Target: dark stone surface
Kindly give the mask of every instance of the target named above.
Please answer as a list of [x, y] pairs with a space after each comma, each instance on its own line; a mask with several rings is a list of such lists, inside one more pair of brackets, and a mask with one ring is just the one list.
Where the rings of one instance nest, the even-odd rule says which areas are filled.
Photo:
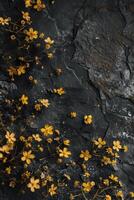
[[[29, 86], [28, 95], [36, 99], [44, 95], [48, 95], [50, 99], [51, 105], [50, 109], [39, 114], [38, 120], [35, 125], [31, 124], [33, 130], [41, 126], [46, 122], [50, 122], [57, 127], [61, 128], [70, 134], [69, 136], [74, 141], [73, 150], [76, 153], [76, 148], [80, 149], [88, 144], [87, 140], [100, 135], [110, 141], [112, 137], [120, 139], [129, 146], [129, 152], [120, 161], [116, 169], [128, 190], [134, 190], [134, 101], [134, 1], [130, 0], [67, 0], [56, 0], [54, 5], [50, 5], [47, 12], [43, 13], [37, 23], [35, 21], [35, 26], [40, 30], [51, 36], [55, 40], [56, 44], [55, 58], [52, 62], [45, 64], [44, 69], [34, 68], [28, 73], [38, 80], [38, 84], [33, 87]], [[27, 85], [23, 84], [23, 78], [19, 78], [17, 86], [9, 84], [5, 77], [0, 77], [0, 102], [9, 93], [14, 89], [20, 91], [27, 91]], [[61, 86], [65, 88], [66, 95], [59, 98], [49, 95], [45, 88], [50, 89]], [[93, 126], [88, 128], [81, 125], [81, 119], [85, 113], [94, 115], [94, 121]], [[73, 121], [66, 116], [72, 110], [78, 112], [78, 118]], [[63, 69], [64, 75], [57, 77], [53, 74], [58, 65]], [[1, 12], [5, 12], [8, 6], [6, 2], [0, 2]], [[8, 199], [12, 200], [12, 197], [0, 197], [0, 199], [4, 200]], [[26, 124], [19, 121], [20, 127], [24, 128]], [[31, 199], [30, 196], [25, 199]], [[33, 199], [36, 200], [36, 195]]]

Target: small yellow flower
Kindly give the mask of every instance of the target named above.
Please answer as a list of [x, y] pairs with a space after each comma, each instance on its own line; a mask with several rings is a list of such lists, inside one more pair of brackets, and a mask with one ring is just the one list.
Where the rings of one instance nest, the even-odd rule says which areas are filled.
[[13, 133], [9, 133], [11, 132], [7, 131], [5, 137], [5, 138], [9, 141], [7, 142], [12, 144], [16, 141], [15, 134]]
[[99, 148], [102, 148], [106, 143], [106, 141], [104, 140], [101, 139], [103, 138], [98, 138], [98, 140], [94, 140], [94, 144]]
[[82, 158], [86, 161], [88, 161], [91, 157], [92, 159], [92, 156], [88, 150], [84, 150], [86, 151], [81, 151], [80, 158]]
[[122, 200], [123, 198], [123, 192], [121, 190], [117, 192], [116, 195], [116, 196], [121, 198]]
[[27, 96], [23, 94], [20, 99], [20, 101], [21, 101], [23, 105], [27, 105], [28, 103], [28, 96]]
[[34, 30], [32, 29], [34, 28], [29, 28], [28, 32], [27, 30], [26, 33], [26, 34], [30, 40], [37, 39], [38, 37], [38, 31]]
[[34, 5], [34, 9], [38, 10], [36, 11], [40, 11], [45, 8], [46, 8], [46, 5], [44, 3], [43, 4], [41, 0], [37, 0], [36, 5]]
[[23, 12], [22, 10], [22, 15], [23, 19], [27, 21], [28, 22], [29, 22], [31, 18], [30, 17], [29, 13], [27, 12]]
[[0, 159], [4, 158], [3, 157], [3, 155], [0, 151]]
[[75, 112], [71, 112], [70, 115], [71, 118], [76, 118], [77, 117], [77, 113]]
[[39, 102], [44, 106], [45, 106], [47, 109], [50, 104], [48, 99], [40, 99]]
[[129, 146], [125, 145], [123, 147], [124, 152], [128, 152], [128, 147]]
[[48, 190], [49, 194], [52, 196], [56, 194], [57, 187], [53, 184], [52, 184], [50, 188]]
[[113, 149], [117, 151], [119, 151], [122, 147], [119, 140], [115, 141], [113, 141]]
[[64, 149], [59, 149], [59, 156], [62, 157], [67, 158], [71, 156], [71, 152], [67, 150], [69, 149], [66, 148], [62, 148]]
[[69, 146], [70, 144], [70, 140], [66, 139], [63, 141], [64, 145]]
[[9, 20], [9, 18], [5, 18], [5, 19], [2, 17], [0, 17], [0, 25], [9, 25], [10, 18]]
[[109, 179], [104, 179], [103, 182], [104, 185], [109, 186]]
[[65, 92], [63, 88], [57, 88], [59, 89], [54, 89], [54, 93], [55, 93], [61, 96], [61, 95], [65, 94]]
[[49, 59], [52, 59], [53, 57], [53, 53], [48, 53], [47, 55]]
[[104, 165], [112, 164], [111, 163], [111, 161], [109, 157], [103, 156], [102, 160], [101, 160]]
[[118, 177], [113, 175], [112, 173], [109, 177], [109, 179], [110, 179], [115, 182], [118, 182]]
[[33, 160], [35, 158], [34, 153], [33, 155], [31, 150], [27, 151], [24, 151], [23, 153], [23, 157], [22, 155], [21, 160], [26, 162], [28, 165], [31, 164], [31, 160]]
[[134, 192], [129, 192], [130, 197], [133, 198], [134, 198]]
[[28, 188], [30, 188], [31, 192], [35, 192], [35, 190], [40, 188], [39, 182], [41, 181], [39, 179], [35, 179], [33, 176], [30, 180], [30, 181], [27, 185]]
[[34, 107], [36, 111], [40, 111], [42, 107], [43, 106], [39, 103], [38, 103], [34, 105]]
[[7, 167], [5, 170], [7, 174], [11, 174], [11, 167]]
[[39, 134], [34, 134], [32, 135], [34, 139], [34, 140], [39, 142], [42, 141], [42, 140]]
[[17, 72], [18, 76], [23, 75], [21, 74], [25, 74], [26, 70], [25, 71], [26, 66], [21, 66], [23, 65], [19, 66], [19, 69], [18, 67]]
[[25, 7], [28, 8], [26, 7], [31, 7], [32, 5], [32, 1], [30, 0], [25, 0]]
[[92, 124], [93, 120], [93, 119], [92, 115], [85, 115], [84, 118], [84, 123], [89, 125]]
[[52, 125], [47, 124], [42, 128], [40, 129], [42, 133], [46, 136], [53, 135], [54, 129]]
[[111, 196], [110, 195], [106, 195], [105, 198], [105, 200], [112, 200]]
[[91, 182], [86, 182], [82, 183], [83, 191], [86, 192], [90, 192], [93, 186], [94, 187], [95, 186], [95, 182], [93, 181]]

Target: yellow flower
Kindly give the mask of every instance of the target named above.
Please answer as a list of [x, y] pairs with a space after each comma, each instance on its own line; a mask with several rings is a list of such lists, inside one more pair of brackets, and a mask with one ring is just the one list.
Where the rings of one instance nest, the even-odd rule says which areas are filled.
[[109, 179], [104, 179], [103, 182], [104, 185], [109, 186]]
[[[13, 149], [13, 145], [11, 143], [7, 145], [8, 144], [4, 145], [2, 147], [0, 147], [0, 151], [8, 154], [10, 152], [10, 150], [12, 150]], [[10, 144], [11, 144], [11, 145]]]
[[39, 134], [34, 134], [32, 135], [34, 139], [34, 140], [39, 142], [42, 141], [42, 140]]
[[103, 138], [98, 138], [98, 140], [94, 140], [94, 144], [99, 148], [102, 148], [106, 143], [106, 141], [104, 140], [101, 139]]
[[50, 188], [48, 190], [49, 194], [52, 196], [56, 194], [57, 187], [53, 184], [52, 184]]
[[76, 118], [77, 114], [76, 112], [71, 112], [70, 115], [71, 118]]
[[81, 151], [80, 158], [82, 158], [86, 161], [88, 161], [91, 157], [92, 159], [92, 156], [88, 150], [84, 150], [86, 151]]
[[123, 147], [124, 152], [128, 152], [128, 147], [129, 146], [125, 145]]
[[46, 8], [46, 5], [44, 3], [43, 4], [41, 0], [37, 0], [36, 5], [34, 5], [34, 9], [38, 10], [36, 11], [40, 11], [45, 8]]
[[57, 88], [59, 89], [54, 89], [54, 93], [55, 93], [61, 96], [61, 95], [65, 94], [65, 92], [63, 88]]
[[111, 196], [110, 195], [106, 195], [105, 198], [105, 200], [112, 200]]
[[48, 99], [40, 99], [39, 102], [44, 106], [47, 108], [50, 104]]
[[119, 140], [115, 141], [113, 141], [113, 149], [117, 151], [119, 151], [122, 147]]
[[63, 141], [64, 145], [69, 146], [70, 144], [70, 140], [66, 139]]
[[39, 179], [35, 179], [34, 177], [31, 177], [30, 181], [27, 185], [28, 188], [30, 188], [31, 192], [35, 192], [35, 189], [39, 189], [40, 188], [39, 181], [40, 183]]
[[5, 138], [9, 141], [7, 142], [12, 144], [16, 141], [15, 134], [13, 133], [9, 133], [11, 132], [7, 131], [5, 137]]
[[36, 103], [34, 107], [36, 111], [40, 111], [42, 106], [40, 103], [37, 103], [37, 105]]
[[25, 151], [23, 153], [23, 157], [22, 155], [21, 160], [27, 162], [25, 163], [30, 164], [31, 163], [31, 159], [32, 160], [35, 158], [34, 153], [33, 155], [31, 150], [27, 151], [29, 152]]
[[9, 23], [10, 19], [9, 18], [5, 18], [5, 19], [2, 17], [0, 17], [0, 24], [3, 25], [9, 25]]
[[19, 66], [19, 69], [18, 67], [17, 72], [18, 76], [23, 75], [21, 74], [25, 74], [26, 70], [25, 71], [26, 66], [21, 66], [23, 65]]
[[23, 105], [27, 105], [28, 103], [28, 97], [27, 96], [23, 94], [20, 99], [20, 101], [21, 101]]
[[28, 22], [29, 22], [31, 18], [30, 17], [28, 12], [23, 12], [22, 10], [22, 15], [23, 19], [27, 21]]
[[48, 53], [47, 55], [49, 59], [52, 59], [53, 57], [53, 53]]
[[90, 124], [88, 125], [92, 124], [93, 120], [93, 119], [92, 115], [85, 115], [84, 118], [84, 123], [86, 124]]
[[52, 125], [47, 124], [42, 128], [40, 129], [42, 133], [46, 136], [53, 135], [54, 129]]
[[123, 192], [121, 190], [117, 192], [116, 195], [116, 196], [121, 198], [122, 200], [123, 198]]
[[69, 149], [65, 148], [62, 148], [64, 149], [59, 149], [59, 155], [60, 157], [69, 158], [67, 157], [71, 156], [71, 152], [67, 150]]
[[102, 161], [101, 159], [102, 163], [104, 163], [106, 165], [111, 164], [111, 161], [109, 157], [103, 156]]
[[95, 182], [93, 181], [91, 182], [86, 182], [82, 183], [83, 191], [86, 192], [90, 192], [93, 186], [95, 186]]
[[45, 39], [45, 42], [50, 45], [52, 45], [54, 42], [54, 40], [53, 40], [49, 37]]
[[15, 67], [10, 66], [7, 71], [8, 71], [10, 77], [11, 75], [13, 78], [13, 75], [17, 75], [17, 71]]
[[5, 170], [7, 174], [11, 174], [11, 167], [7, 167]]
[[111, 179], [113, 181], [118, 182], [118, 177], [113, 175], [112, 173], [109, 177], [109, 179]]
[[31, 7], [32, 5], [32, 1], [30, 0], [25, 0], [25, 7]]
[[113, 157], [114, 155], [113, 151], [111, 147], [108, 147], [106, 150], [107, 153], [112, 155]]
[[4, 158], [3, 157], [3, 155], [0, 151], [0, 159]]
[[130, 197], [133, 198], [134, 198], [134, 192], [129, 192]]
[[38, 31], [34, 30], [32, 29], [34, 28], [29, 28], [28, 32], [27, 30], [26, 33], [26, 34], [30, 40], [37, 39], [38, 37]]

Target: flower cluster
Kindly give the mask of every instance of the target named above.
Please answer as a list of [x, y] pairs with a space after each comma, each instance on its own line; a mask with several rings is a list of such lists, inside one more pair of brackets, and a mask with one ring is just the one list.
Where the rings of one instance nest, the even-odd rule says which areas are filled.
[[[114, 139], [111, 143], [104, 138], [98, 137], [88, 141], [88, 145], [84, 147], [77, 143], [77, 138], [74, 139], [71, 134], [74, 133], [69, 133], [70, 129], [63, 131], [61, 127], [65, 124], [65, 119], [60, 122], [51, 121], [44, 117], [40, 120], [40, 113], [44, 111], [46, 117], [46, 111], [51, 111], [54, 107], [51, 97], [62, 101], [67, 92], [62, 86], [55, 88], [46, 88], [40, 91], [34, 87], [39, 86], [39, 82], [33, 74], [31, 76], [31, 69], [44, 69], [42, 58], [46, 58], [46, 62], [53, 58], [53, 49], [54, 41], [51, 37], [46, 35], [38, 30], [32, 24], [32, 14], [47, 8], [47, 4], [42, 0], [23, 0], [24, 8], [20, 13], [20, 18], [15, 21], [9, 18], [0, 17], [0, 27], [2, 32], [4, 32], [10, 42], [8, 45], [15, 48], [17, 53], [11, 52], [11, 56], [6, 56], [3, 51], [3, 61], [7, 67], [6, 72], [10, 82], [14, 83], [18, 86], [17, 95], [7, 97], [3, 104], [4, 111], [0, 117], [1, 130], [0, 141], [0, 180], [1, 186], [7, 186], [11, 188], [21, 188], [20, 192], [25, 193], [29, 191], [33, 192], [40, 191], [46, 200], [54, 197], [60, 200], [60, 195], [64, 196], [66, 193], [68, 200], [83, 199], [103, 200], [124, 199], [125, 197], [134, 198], [134, 192], [130, 191], [128, 195], [125, 194], [123, 185], [120, 179], [115, 172], [114, 168], [120, 160], [123, 152], [127, 152], [128, 148], [123, 142], [118, 139]], [[81, 121], [81, 126], [88, 128], [95, 124], [94, 117], [90, 112], [83, 115]], [[65, 113], [68, 120], [76, 124], [79, 117], [79, 112], [72, 109], [71, 113]], [[25, 80], [29, 87], [33, 89], [33, 94], [28, 93], [28, 88], [23, 89], [22, 85]], [[56, 68], [56, 75], [59, 76], [64, 72], [60, 68]], [[58, 119], [55, 115], [55, 121]]]

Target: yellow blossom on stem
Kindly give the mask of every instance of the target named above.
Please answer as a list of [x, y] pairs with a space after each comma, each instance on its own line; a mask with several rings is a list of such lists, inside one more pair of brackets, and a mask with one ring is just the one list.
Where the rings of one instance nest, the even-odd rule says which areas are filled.
[[35, 177], [31, 177], [30, 181], [27, 185], [28, 188], [30, 188], [31, 192], [35, 192], [35, 190], [40, 188], [39, 182], [41, 181], [38, 179], [33, 178]]
[[34, 139], [34, 140], [39, 142], [42, 141], [42, 140], [39, 134], [34, 134], [32, 135]]
[[45, 106], [47, 109], [50, 104], [48, 99], [40, 99], [39, 102], [44, 106]]
[[70, 144], [70, 140], [66, 139], [64, 140], [63, 141], [64, 145], [69, 146]]
[[93, 119], [92, 115], [85, 115], [84, 118], [84, 123], [88, 125], [92, 124], [93, 120]]
[[53, 184], [52, 184], [50, 188], [48, 190], [49, 194], [52, 196], [56, 194], [57, 187]]
[[11, 132], [7, 131], [5, 137], [7, 139], [8, 143], [9, 143], [13, 144], [16, 140], [15, 135], [14, 133], [9, 133]]
[[111, 196], [110, 195], [106, 195], [105, 198], [105, 200], [112, 200]]
[[28, 96], [27, 96], [23, 94], [20, 99], [20, 101], [21, 101], [23, 105], [27, 105], [28, 103]]
[[27, 37], [28, 35], [28, 39], [33, 40], [33, 39], [37, 39], [38, 37], [38, 31], [34, 30], [33, 28], [29, 28], [28, 32], [27, 30], [26, 33]]
[[23, 12], [22, 10], [22, 15], [23, 19], [27, 21], [28, 22], [29, 22], [31, 18], [30, 17], [29, 13], [27, 12]]
[[130, 197], [133, 198], [134, 198], [134, 192], [129, 192]]
[[18, 67], [20, 68], [17, 69], [17, 72], [18, 76], [19, 76], [23, 74], [25, 74], [26, 70], [24, 69], [27, 67], [22, 65]]
[[98, 140], [94, 140], [94, 143], [98, 148], [102, 148], [106, 143], [106, 141], [101, 138], [98, 138]]
[[124, 192], [120, 190], [120, 192], [119, 190], [116, 194], [116, 196], [121, 198], [122, 199], [123, 199], [123, 195], [124, 197], [123, 193]]
[[103, 156], [102, 160], [101, 160], [104, 165], [112, 164], [111, 163], [111, 161], [109, 157]]
[[26, 7], [31, 7], [32, 5], [32, 1], [30, 0], [25, 0], [25, 7], [28, 8]]
[[40, 129], [42, 133], [46, 136], [53, 135], [54, 129], [52, 125], [47, 124], [42, 128]]
[[59, 156], [62, 157], [67, 158], [71, 156], [71, 152], [66, 148], [62, 148], [64, 149], [59, 149]]
[[38, 10], [36, 11], [40, 11], [45, 8], [46, 8], [46, 6], [41, 0], [37, 0], [36, 4], [34, 5], [34, 9]]
[[65, 92], [63, 88], [57, 88], [59, 89], [54, 89], [54, 93], [55, 93], [61, 96], [61, 95], [65, 94]]
[[113, 181], [118, 182], [118, 177], [112, 174], [109, 176], [109, 180], [110, 179]]
[[122, 148], [121, 144], [119, 140], [115, 141], [113, 141], [113, 149], [117, 151], [119, 151], [121, 148], [122, 150]]
[[93, 187], [95, 186], [95, 182], [93, 181], [91, 182], [86, 182], [82, 183], [83, 191], [86, 192], [90, 192]]
[[92, 156], [88, 150], [83, 151], [82, 149], [80, 156], [80, 158], [82, 158], [86, 161], [88, 161], [91, 157], [92, 159]]
[[23, 157], [22, 155], [21, 160], [27, 163], [28, 165], [31, 164], [31, 159], [32, 161], [35, 157], [35, 155], [31, 153], [33, 152], [30, 150], [28, 151], [24, 151], [23, 153]]
[[76, 112], [71, 112], [70, 115], [71, 118], [76, 118], [77, 114]]

